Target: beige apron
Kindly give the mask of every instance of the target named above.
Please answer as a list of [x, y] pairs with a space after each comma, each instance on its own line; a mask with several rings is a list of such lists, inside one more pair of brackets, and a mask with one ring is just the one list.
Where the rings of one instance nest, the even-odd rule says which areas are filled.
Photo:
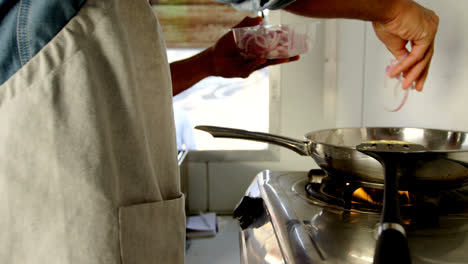
[[16, 264], [43, 263], [51, 264], [138, 263], [184, 263], [185, 233], [184, 201], [181, 193], [176, 156], [176, 144], [173, 120], [171, 83], [164, 42], [158, 22], [146, 0], [89, 0], [83, 8], [49, 44], [16, 74], [0, 87], [0, 257], [0, 263]]

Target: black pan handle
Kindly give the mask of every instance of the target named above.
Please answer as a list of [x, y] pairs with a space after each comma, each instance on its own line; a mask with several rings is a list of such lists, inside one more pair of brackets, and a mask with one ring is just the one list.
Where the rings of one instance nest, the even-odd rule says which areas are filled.
[[398, 186], [399, 179], [398, 174], [397, 167], [400, 166], [400, 161], [398, 161], [398, 154], [390, 153], [379, 153], [379, 159], [385, 159], [385, 161], [381, 161], [384, 168], [385, 173], [384, 184], [384, 199], [381, 222], [382, 226], [385, 223], [392, 223], [397, 224], [401, 226], [400, 203], [399, 201]]
[[383, 223], [381, 226], [381, 231], [376, 245], [376, 249], [374, 257], [374, 264], [407, 264], [411, 263], [411, 259], [407, 239], [405, 235], [403, 227], [399, 224], [395, 223]]
[[399, 180], [397, 167], [401, 166], [400, 154], [396, 153], [388, 153], [384, 152], [378, 154], [385, 171], [384, 200], [381, 223], [379, 230], [379, 235], [376, 246], [374, 258], [374, 264], [407, 264], [411, 263], [411, 259], [407, 240], [404, 228], [401, 224], [400, 208], [399, 204], [398, 185]]
[[407, 264], [412, 263], [405, 231], [401, 223], [398, 189], [399, 181], [399, 175], [406, 162], [411, 162], [408, 157], [413, 153], [418, 153], [424, 150], [424, 147], [416, 144], [390, 144], [364, 143], [357, 146], [358, 150], [377, 159], [381, 163], [385, 170], [384, 187], [384, 199], [381, 222], [379, 231], [379, 235], [376, 246], [374, 256], [374, 264]]

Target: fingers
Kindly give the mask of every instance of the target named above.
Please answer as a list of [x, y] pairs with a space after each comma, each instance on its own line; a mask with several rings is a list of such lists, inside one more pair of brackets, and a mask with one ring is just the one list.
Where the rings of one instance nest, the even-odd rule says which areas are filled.
[[245, 69], [241, 76], [243, 78], [247, 78], [253, 72], [269, 66], [291, 62], [299, 60], [300, 56], [292, 56], [294, 57], [287, 58], [275, 59], [271, 59], [257, 58], [253, 60], [248, 62], [243, 68]]
[[422, 92], [423, 87], [429, 71], [429, 67], [427, 67], [424, 71], [422, 75], [416, 81], [415, 89], [420, 92], [421, 90]]
[[403, 89], [409, 88], [414, 81], [416, 84], [415, 90], [422, 91], [423, 85], [425, 81], [429, 67], [434, 51], [434, 45], [432, 44], [428, 47], [414, 46], [410, 54], [405, 58], [390, 71], [389, 75], [393, 77], [397, 75], [401, 72], [405, 72], [405, 78], [402, 84]]
[[265, 67], [281, 64], [295, 61], [299, 60], [300, 56], [298, 55], [295, 56], [287, 58], [272, 59], [268, 59], [264, 64], [258, 66], [255, 70], [257, 70], [261, 69]]
[[266, 67], [267, 66], [274, 65], [283, 63], [295, 61], [299, 60], [300, 56], [299, 55], [291, 57], [282, 59], [274, 59], [268, 60]]
[[249, 62], [243, 67], [246, 70], [242, 73], [241, 77], [244, 78], [246, 78], [250, 76], [251, 73], [259, 69], [264, 68], [261, 66], [267, 63], [267, 59], [263, 58], [257, 58]]
[[274, 65], [286, 63], [295, 61], [299, 60], [300, 56], [298, 55], [296, 56], [291, 57], [287, 58], [273, 59], [268, 59], [267, 62], [255, 69], [256, 70], [262, 69], [262, 68]]
[[416, 65], [425, 58], [428, 53], [429, 48], [431, 47], [431, 43], [426, 44], [418, 45], [413, 45], [411, 52], [406, 56], [405, 55], [399, 58], [398, 57], [398, 56], [394, 54], [399, 61], [400, 61], [390, 72], [390, 76], [393, 77], [400, 73], [401, 72], [406, 72], [415, 65]]
[[255, 26], [261, 24], [263, 21], [262, 17], [245, 17], [240, 23], [233, 27], [236, 28], [244, 27]]
[[428, 74], [431, 60], [434, 52], [434, 47], [432, 46], [429, 51], [428, 54], [423, 61], [426, 65], [421, 74], [419, 74], [415, 81], [416, 82], [416, 86], [415, 87], [417, 91], [422, 91], [423, 87], [424, 84]]

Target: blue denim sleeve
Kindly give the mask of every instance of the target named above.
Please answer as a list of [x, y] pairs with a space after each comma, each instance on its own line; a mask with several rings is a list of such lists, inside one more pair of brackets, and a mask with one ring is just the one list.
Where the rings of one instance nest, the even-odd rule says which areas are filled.
[[48, 43], [68, 22], [79, 10], [86, 0], [50, 0], [44, 1], [22, 0], [0, 0], [0, 84], [2, 84], [22, 67]]
[[295, 1], [296, 0], [218, 0], [216, 1], [233, 4], [232, 5], [232, 6], [239, 10], [244, 11], [260, 11], [266, 9], [274, 10], [281, 9], [285, 7]]

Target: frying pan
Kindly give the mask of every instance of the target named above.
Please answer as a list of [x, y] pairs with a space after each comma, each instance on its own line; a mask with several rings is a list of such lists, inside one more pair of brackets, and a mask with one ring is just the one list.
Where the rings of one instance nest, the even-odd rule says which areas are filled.
[[332, 177], [342, 177], [346, 181], [351, 182], [356, 181], [374, 183], [384, 183], [384, 177], [385, 173], [383, 167], [377, 159], [357, 150], [356, 146], [367, 142], [390, 143], [402, 143], [406, 142], [423, 146], [425, 150], [403, 168], [398, 171], [399, 185], [400, 189], [433, 187], [438, 189], [466, 185], [468, 181], [468, 132], [420, 128], [394, 127], [366, 127], [329, 129], [310, 132], [306, 133], [303, 140], [296, 139], [272, 134], [223, 127], [209, 126], [198, 126], [194, 128], [210, 133], [214, 137], [234, 138], [258, 141], [279, 145], [294, 151], [303, 156], [311, 156], [318, 165]]
[[208, 126], [197, 126], [196, 128], [210, 133], [215, 137], [224, 137], [253, 140], [271, 143], [286, 147], [302, 155], [311, 156], [320, 167], [333, 177], [342, 177], [347, 181], [365, 181], [373, 183], [384, 183], [384, 201], [381, 220], [374, 258], [374, 264], [411, 263], [411, 259], [406, 236], [401, 220], [397, 190], [405, 188], [422, 188], [433, 187], [439, 189], [463, 185], [467, 183], [468, 173], [468, 146], [466, 132], [418, 128], [378, 127], [346, 128], [332, 129], [306, 133], [304, 141], [271, 134], [228, 128]]

